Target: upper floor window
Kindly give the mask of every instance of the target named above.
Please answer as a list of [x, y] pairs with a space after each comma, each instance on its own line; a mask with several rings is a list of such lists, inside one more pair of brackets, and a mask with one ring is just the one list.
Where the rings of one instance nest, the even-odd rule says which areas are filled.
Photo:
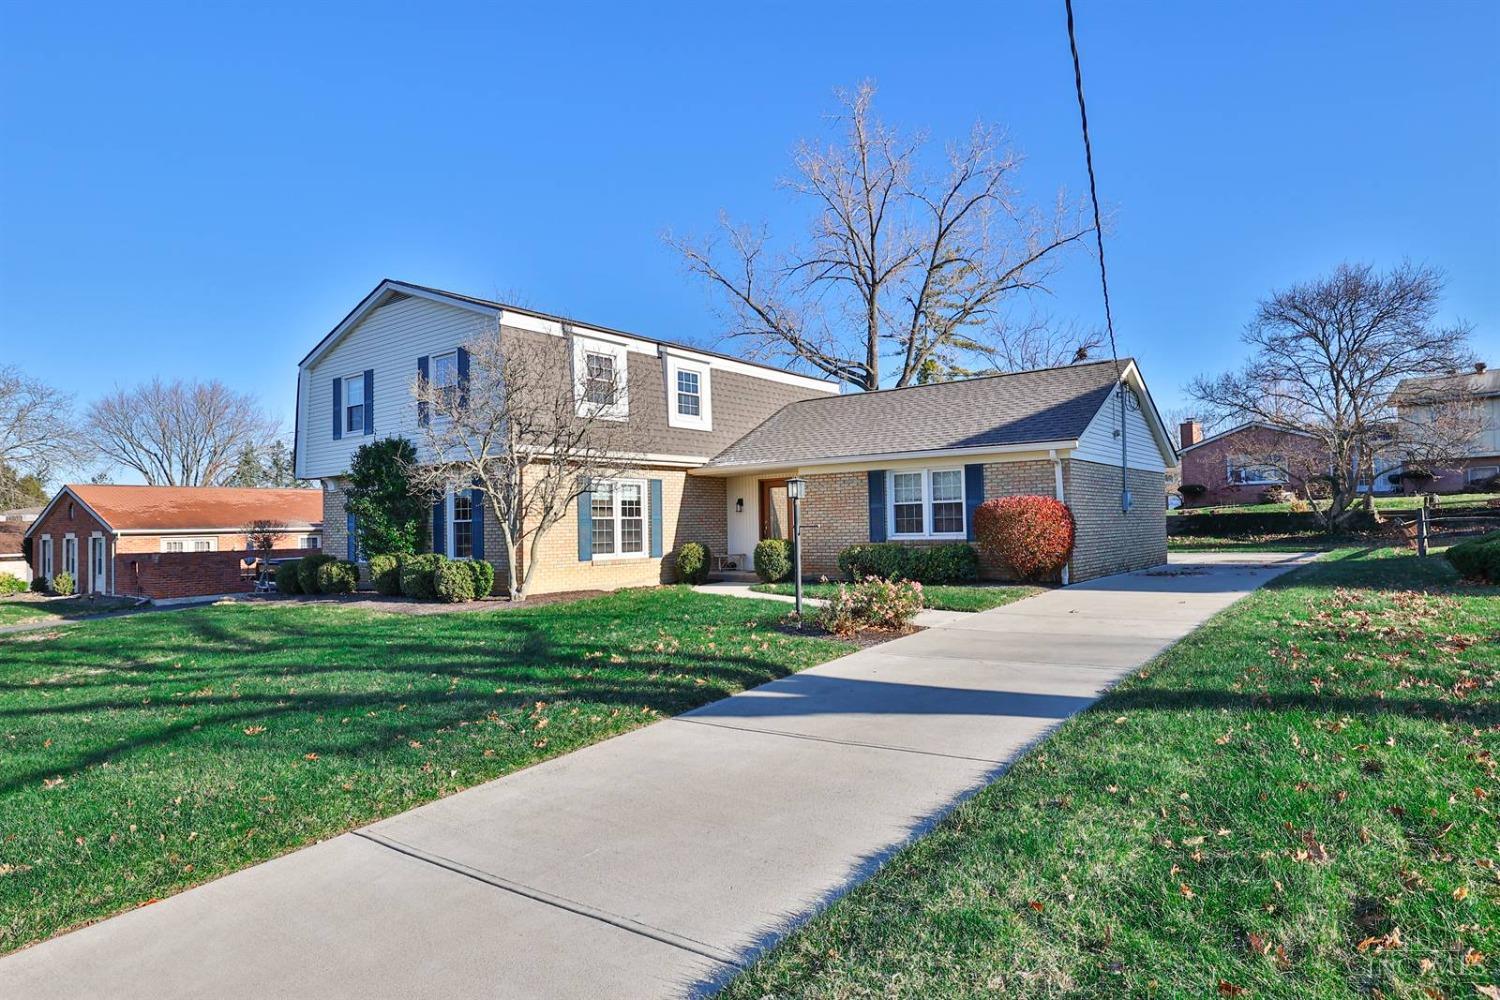
[[363, 434], [365, 425], [364, 415], [365, 411], [364, 375], [360, 373], [346, 377], [343, 381], [345, 420], [345, 433]]
[[584, 397], [587, 402], [603, 406], [611, 405], [616, 401], [617, 385], [617, 374], [615, 368], [615, 358], [611, 355], [588, 352], [585, 357], [586, 367]]
[[602, 339], [597, 340], [579, 335], [573, 338], [573, 366], [575, 382], [575, 396], [579, 416], [594, 416], [614, 420], [628, 419], [628, 391], [627, 348], [625, 344]]
[[669, 426], [707, 431], [712, 429], [710, 369], [706, 362], [667, 352], [665, 369]]
[[638, 480], [595, 482], [591, 495], [592, 549], [594, 558], [644, 555], [646, 551], [645, 510], [645, 484]]
[[923, 469], [907, 471], [895, 471], [890, 474], [889, 529], [892, 536], [919, 537], [961, 537], [966, 533], [963, 474], [961, 469]]
[[434, 356], [431, 361], [432, 367], [431, 385], [445, 394], [452, 392], [457, 386], [459, 382], [458, 356], [456, 350]]
[[1274, 454], [1255, 458], [1239, 455], [1230, 456], [1226, 463], [1226, 479], [1228, 483], [1238, 485], [1265, 485], [1284, 484], [1289, 480], [1285, 472], [1285, 461], [1280, 454]]

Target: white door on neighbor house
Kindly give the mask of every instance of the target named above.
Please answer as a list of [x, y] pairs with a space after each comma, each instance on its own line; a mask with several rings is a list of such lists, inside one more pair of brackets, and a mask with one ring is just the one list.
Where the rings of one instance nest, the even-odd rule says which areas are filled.
[[91, 588], [92, 592], [99, 593], [105, 592], [106, 578], [105, 539], [101, 537], [91, 537], [89, 541]]

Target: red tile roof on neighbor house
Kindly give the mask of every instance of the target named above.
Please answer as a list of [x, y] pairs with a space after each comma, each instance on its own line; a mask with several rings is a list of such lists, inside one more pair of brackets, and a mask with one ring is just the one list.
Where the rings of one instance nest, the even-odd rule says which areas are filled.
[[182, 530], [187, 529], [236, 529], [256, 520], [276, 520], [296, 529], [321, 525], [323, 512], [321, 491], [314, 489], [266, 489], [252, 488], [71, 484], [66, 487], [116, 531]]

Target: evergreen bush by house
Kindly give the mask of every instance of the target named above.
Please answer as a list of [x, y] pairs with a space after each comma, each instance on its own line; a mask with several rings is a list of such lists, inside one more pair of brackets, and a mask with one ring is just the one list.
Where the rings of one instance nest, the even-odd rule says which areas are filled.
[[437, 565], [433, 575], [433, 585], [436, 596], [442, 600], [451, 603], [460, 603], [474, 600], [475, 595], [474, 574], [466, 561], [452, 561], [444, 560]]
[[73, 575], [66, 571], [60, 571], [52, 577], [51, 588], [54, 593], [60, 596], [73, 596], [75, 589], [75, 581]]
[[300, 582], [300, 560], [279, 563], [275, 568], [275, 581], [277, 592], [286, 595], [295, 595], [303, 593]]
[[972, 581], [978, 577], [979, 563], [977, 551], [968, 543], [952, 543], [922, 546], [891, 542], [856, 544], [841, 551], [838, 558], [839, 571], [846, 579], [859, 580], [872, 576], [890, 580], [912, 580], [927, 584], [942, 584]]
[[753, 557], [756, 574], [765, 582], [778, 582], [789, 576], [792, 570], [791, 557], [791, 544], [789, 540], [772, 538], [760, 541], [755, 548]]
[[358, 588], [359, 570], [356, 563], [336, 559], [319, 566], [317, 570], [317, 580], [319, 592], [325, 594], [335, 594], [352, 593]]
[[30, 588], [32, 592], [41, 593], [45, 593], [49, 588], [49, 581], [44, 577], [36, 577], [31, 581]]
[[1040, 495], [1022, 495], [985, 500], [975, 511], [974, 522], [976, 539], [981, 550], [992, 559], [1010, 569], [1022, 580], [1039, 580], [1053, 576], [1066, 564], [1074, 543], [1074, 520], [1067, 506], [1054, 498]]
[[318, 570], [323, 564], [334, 561], [337, 557], [324, 553], [314, 553], [303, 557], [298, 562], [298, 577], [301, 592], [305, 594], [316, 594], [320, 593], [317, 576]]
[[401, 557], [394, 554], [382, 554], [369, 557], [369, 567], [372, 584], [377, 593], [386, 596], [400, 596], [402, 592], [400, 575]]
[[485, 560], [470, 560], [466, 563], [473, 577], [475, 599], [483, 599], [492, 595], [496, 573], [493, 565]]
[[400, 573], [401, 593], [405, 596], [416, 599], [429, 600], [436, 598], [435, 573], [440, 565], [448, 561], [441, 554], [427, 553], [403, 557], [400, 564]]
[[707, 581], [711, 559], [709, 549], [705, 545], [695, 542], [687, 542], [679, 548], [676, 558], [676, 569], [679, 582], [697, 585]]
[[0, 576], [0, 595], [11, 595], [25, 592], [28, 588], [28, 582], [21, 578], [5, 574]]

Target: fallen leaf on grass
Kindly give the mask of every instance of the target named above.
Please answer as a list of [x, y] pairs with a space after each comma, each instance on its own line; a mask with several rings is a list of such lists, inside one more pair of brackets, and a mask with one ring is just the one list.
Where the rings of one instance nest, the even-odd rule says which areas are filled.
[[243, 731], [246, 736], [255, 736], [263, 734], [267, 728], [263, 726], [256, 725], [247, 727]]
[[1461, 901], [1467, 898], [1469, 891], [1467, 887], [1461, 886], [1453, 891], [1452, 895], [1454, 900]]
[[1235, 997], [1243, 995], [1246, 991], [1245, 988], [1236, 985], [1226, 980], [1221, 979], [1217, 985], [1218, 992], [1221, 996], [1228, 997]]
[[1042, 912], [1044, 909], [1044, 904], [1039, 901], [1033, 900], [1026, 904], [1033, 910], [1037, 912]]

